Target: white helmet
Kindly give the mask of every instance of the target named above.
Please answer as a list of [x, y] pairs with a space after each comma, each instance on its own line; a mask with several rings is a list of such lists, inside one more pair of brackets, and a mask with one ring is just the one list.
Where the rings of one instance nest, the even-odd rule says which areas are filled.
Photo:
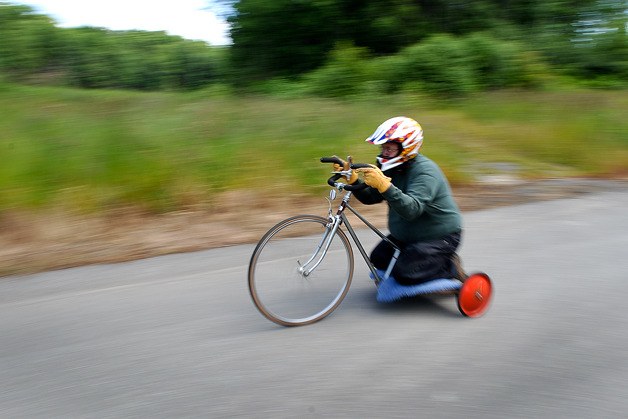
[[380, 154], [377, 159], [381, 166], [381, 170], [384, 171], [394, 168], [417, 156], [422, 145], [423, 141], [423, 131], [419, 123], [410, 118], [404, 117], [394, 117], [382, 123], [370, 137], [364, 140], [376, 145], [380, 145], [389, 142], [396, 142], [402, 145], [402, 149], [399, 155], [393, 158], [387, 159]]

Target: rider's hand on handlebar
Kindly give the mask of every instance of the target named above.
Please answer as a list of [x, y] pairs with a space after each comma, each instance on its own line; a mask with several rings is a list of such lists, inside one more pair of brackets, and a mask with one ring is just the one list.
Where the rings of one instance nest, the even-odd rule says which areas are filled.
[[368, 185], [376, 189], [381, 193], [383, 193], [390, 188], [391, 184], [391, 178], [384, 175], [384, 173], [377, 167], [373, 165], [369, 165], [372, 167], [356, 169], [355, 168], [354, 172], [362, 173], [364, 182]]
[[[342, 166], [336, 163], [333, 164], [333, 170], [337, 172], [350, 170], [350, 163], [338, 158], [338, 159], [342, 161], [343, 165]], [[347, 180], [348, 184], [354, 184], [358, 179], [358, 175], [355, 170], [352, 170], [351, 175], [349, 176], [344, 175]], [[336, 157], [338, 156], [333, 156]]]

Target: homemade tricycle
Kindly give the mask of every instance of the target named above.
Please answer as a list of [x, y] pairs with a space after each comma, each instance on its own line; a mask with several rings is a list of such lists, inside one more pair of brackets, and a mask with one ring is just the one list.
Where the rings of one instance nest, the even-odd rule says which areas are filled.
[[[406, 286], [398, 284], [390, 274], [400, 252], [399, 248], [349, 204], [353, 191], [368, 186], [363, 183], [351, 185], [338, 181], [365, 164], [351, 164], [350, 170], [334, 172], [327, 182], [331, 187], [329, 201], [329, 210], [327, 218], [314, 215], [299, 215], [283, 220], [271, 228], [259, 241], [250, 260], [248, 272], [248, 284], [251, 296], [256, 307], [267, 319], [284, 326], [294, 326], [310, 324], [324, 318], [337, 308], [348, 292], [354, 271], [354, 258], [352, 245], [342, 227], [348, 232], [370, 270], [370, 275], [377, 287], [377, 301], [389, 302], [417, 295], [450, 293], [456, 296], [459, 311], [466, 317], [479, 317], [487, 310], [492, 296], [492, 282], [487, 274], [479, 272], [468, 275], [463, 281], [453, 278], [441, 278], [415, 285]], [[345, 213], [347, 209], [381, 238], [391, 243], [397, 249], [386, 271], [375, 269]], [[334, 215], [332, 203], [338, 191], [345, 193]], [[336, 157], [323, 157], [320, 162], [342, 164], [341, 160]]]

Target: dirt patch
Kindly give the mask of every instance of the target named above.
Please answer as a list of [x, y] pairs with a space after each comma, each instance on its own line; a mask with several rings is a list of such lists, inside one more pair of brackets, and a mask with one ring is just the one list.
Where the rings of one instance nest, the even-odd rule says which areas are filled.
[[[31, 273], [98, 263], [119, 262], [173, 253], [192, 251], [256, 242], [264, 232], [277, 222], [289, 216], [300, 214], [327, 215], [328, 205], [324, 196], [315, 198], [299, 196], [268, 199], [258, 193], [241, 191], [223, 194], [214, 208], [175, 212], [159, 216], [145, 214], [135, 211], [119, 211], [99, 217], [73, 216], [64, 213], [34, 214], [7, 212], [0, 214], [0, 276]], [[628, 188], [628, 179], [611, 180], [589, 179], [558, 179], [530, 182], [510, 181], [454, 188], [454, 194], [463, 212], [543, 200], [571, 197], [586, 193]], [[377, 226], [385, 227], [386, 205], [365, 206], [353, 200], [355, 207]]]

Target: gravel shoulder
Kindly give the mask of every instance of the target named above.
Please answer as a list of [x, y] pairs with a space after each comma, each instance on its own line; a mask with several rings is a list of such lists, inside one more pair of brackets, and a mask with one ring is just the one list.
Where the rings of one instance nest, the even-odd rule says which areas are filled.
[[[256, 242], [266, 230], [282, 219], [292, 215], [307, 213], [326, 216], [328, 207], [325, 196], [313, 197], [293, 196], [270, 199], [257, 192], [238, 191], [224, 194], [213, 208], [175, 212], [159, 216], [143, 214], [136, 211], [120, 211], [99, 217], [71, 216], [64, 214], [30, 214], [7, 212], [0, 214], [0, 276], [32, 273], [91, 264], [113, 263], [174, 253], [186, 252]], [[628, 179], [553, 179], [534, 181], [525, 181], [493, 179], [489, 182], [454, 189], [454, 195], [463, 212], [544, 200], [575, 197], [582, 194], [628, 189]], [[356, 202], [355, 207], [378, 227], [385, 227], [387, 205], [364, 206]]]

